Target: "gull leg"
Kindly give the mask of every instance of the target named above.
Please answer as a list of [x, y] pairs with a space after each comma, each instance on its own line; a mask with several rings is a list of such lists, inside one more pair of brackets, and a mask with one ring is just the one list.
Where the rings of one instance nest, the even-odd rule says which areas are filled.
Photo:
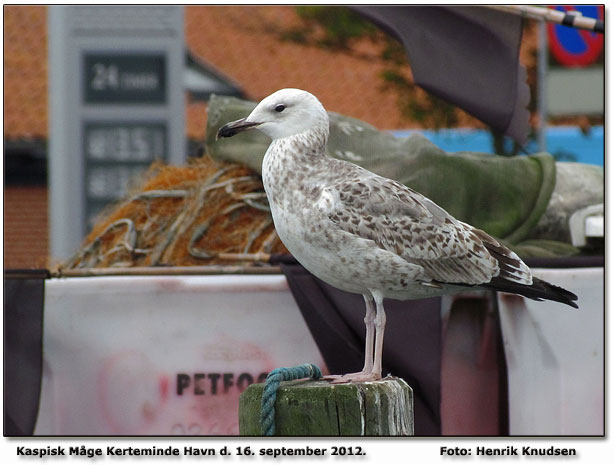
[[383, 302], [383, 297], [380, 292], [375, 291], [372, 292], [376, 305], [375, 332], [376, 330], [375, 341], [375, 347], [374, 362], [371, 374], [374, 379], [381, 379], [382, 365], [383, 342], [386, 319]]
[[366, 328], [365, 343], [365, 362], [361, 373], [364, 374], [370, 373], [373, 367], [373, 356], [375, 328], [375, 319], [376, 315], [373, 298], [368, 294], [364, 294], [363, 296], [366, 306], [366, 314], [364, 320]]
[[[371, 381], [381, 378], [381, 361], [380, 359], [379, 371], [375, 373], [376, 366], [374, 364], [374, 335], [375, 337], [375, 356], [377, 356], [377, 336], [379, 333], [377, 323], [379, 315], [379, 309], [376, 315], [374, 304], [373, 295], [365, 294], [363, 296], [366, 306], [366, 315], [364, 320], [366, 328], [365, 343], [365, 363], [361, 372], [339, 375], [326, 376], [325, 379], [332, 379], [334, 383], [344, 383], [354, 381]], [[385, 324], [385, 314], [383, 317], [383, 324]], [[381, 332], [383, 338], [383, 329]]]

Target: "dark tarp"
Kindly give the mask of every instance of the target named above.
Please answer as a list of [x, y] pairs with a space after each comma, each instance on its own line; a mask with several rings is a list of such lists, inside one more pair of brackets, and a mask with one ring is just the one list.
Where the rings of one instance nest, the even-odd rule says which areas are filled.
[[44, 281], [49, 275], [46, 270], [6, 273], [4, 281], [4, 436], [25, 436], [33, 434], [38, 412], [42, 373], [42, 321], [44, 302]]
[[526, 142], [529, 130], [529, 112], [530, 90], [526, 82], [527, 75], [525, 67], [519, 63], [519, 51], [522, 35], [522, 17], [479, 6], [352, 6], [354, 10], [373, 21], [390, 34], [399, 38], [405, 48], [416, 84], [432, 94], [458, 106], [490, 126], [511, 137], [523, 146]]

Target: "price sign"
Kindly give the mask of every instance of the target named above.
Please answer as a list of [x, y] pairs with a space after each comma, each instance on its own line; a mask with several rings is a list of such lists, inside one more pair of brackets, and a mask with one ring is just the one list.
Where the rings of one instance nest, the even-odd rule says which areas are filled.
[[49, 154], [50, 204], [50, 251], [52, 257], [63, 258], [72, 255], [92, 226], [92, 219], [104, 208], [128, 194], [143, 172], [157, 159], [170, 164], [183, 164], [186, 158], [185, 113], [185, 75], [184, 10], [182, 6], [172, 5], [161, 6], [85, 5], [48, 7], [49, 95], [50, 150]]

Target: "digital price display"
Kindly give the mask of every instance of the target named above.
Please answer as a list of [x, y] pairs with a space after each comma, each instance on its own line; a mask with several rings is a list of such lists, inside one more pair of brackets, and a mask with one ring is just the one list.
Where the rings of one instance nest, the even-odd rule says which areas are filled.
[[110, 54], [85, 54], [84, 59], [84, 102], [89, 103], [99, 103], [103, 104], [124, 103], [160, 104], [166, 102], [166, 61], [163, 54]]
[[86, 216], [89, 224], [107, 203], [119, 200], [127, 193], [134, 182], [146, 171], [153, 161], [166, 158], [167, 148], [167, 128], [165, 122], [141, 122], [114, 123], [91, 122], [85, 124], [84, 130], [83, 151], [85, 158], [85, 180]]

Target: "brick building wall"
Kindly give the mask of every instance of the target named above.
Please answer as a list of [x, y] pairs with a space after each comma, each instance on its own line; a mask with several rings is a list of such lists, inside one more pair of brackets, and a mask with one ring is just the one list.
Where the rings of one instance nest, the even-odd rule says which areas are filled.
[[46, 186], [5, 186], [4, 191], [4, 269], [27, 268], [44, 268], [48, 266], [47, 260], [49, 248], [48, 241], [48, 212], [47, 207], [48, 195]]

